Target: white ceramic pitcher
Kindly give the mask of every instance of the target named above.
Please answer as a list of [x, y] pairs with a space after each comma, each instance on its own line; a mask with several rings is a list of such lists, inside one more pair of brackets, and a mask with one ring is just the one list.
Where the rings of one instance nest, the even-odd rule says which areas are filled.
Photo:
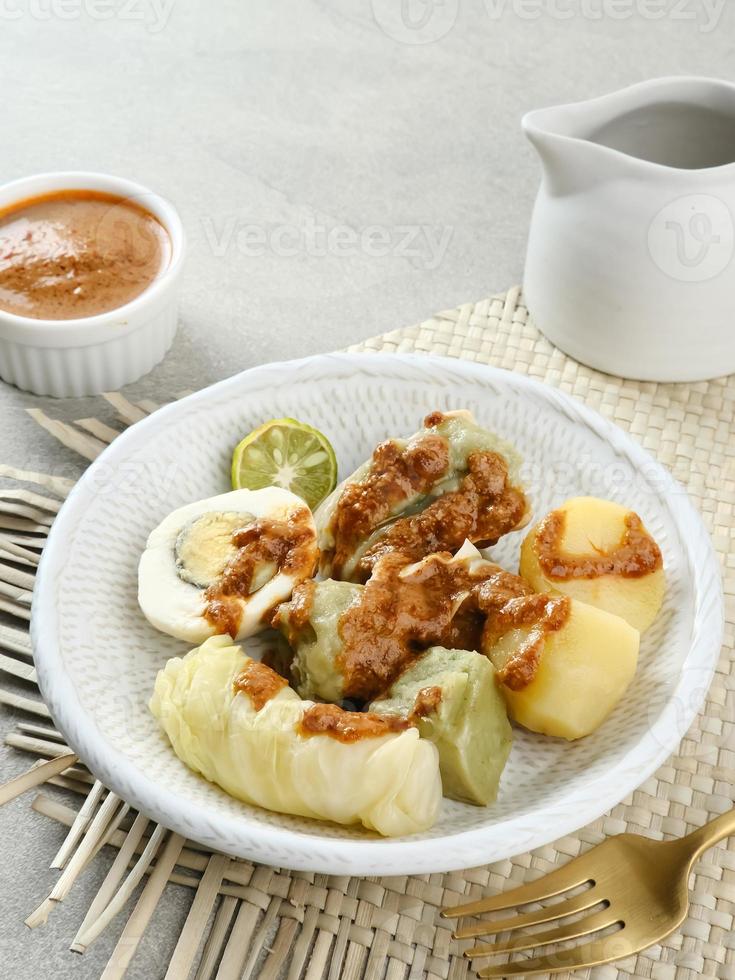
[[554, 344], [581, 362], [610, 373], [643, 380], [695, 381], [735, 372], [735, 84], [703, 78], [677, 77], [648, 81], [593, 100], [530, 112], [523, 119], [523, 129], [543, 160], [543, 179], [533, 213], [524, 278], [524, 296], [535, 322]]

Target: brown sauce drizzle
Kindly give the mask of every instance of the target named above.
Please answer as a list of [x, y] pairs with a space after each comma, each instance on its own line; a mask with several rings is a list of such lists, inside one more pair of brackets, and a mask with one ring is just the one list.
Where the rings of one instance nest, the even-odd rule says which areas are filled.
[[410, 719], [420, 719], [425, 718], [437, 712], [442, 700], [442, 689], [438, 686], [431, 686], [420, 689], [416, 697]]
[[662, 554], [657, 544], [646, 530], [637, 514], [630, 512], [625, 516], [625, 528], [620, 543], [610, 552], [600, 552], [594, 555], [567, 555], [560, 549], [567, 516], [564, 511], [558, 510], [552, 512], [540, 522], [535, 533], [535, 551], [541, 569], [547, 578], [561, 580], [576, 578], [594, 578], [605, 575], [618, 575], [625, 578], [635, 578], [644, 576], [662, 567]]
[[449, 649], [468, 650], [480, 650], [485, 618], [479, 609], [474, 594], [471, 593], [459, 608], [442, 634], [441, 645]]
[[567, 596], [554, 597], [547, 594], [533, 593], [519, 577], [500, 570], [495, 579], [488, 580], [476, 589], [478, 606], [487, 614], [483, 635], [482, 650], [487, 649], [508, 632], [515, 629], [525, 629], [529, 632], [502, 668], [497, 671], [497, 680], [513, 691], [520, 691], [529, 685], [536, 676], [546, 637], [550, 633], [560, 630], [568, 620], [571, 608], [571, 601]]
[[[232, 539], [238, 551], [228, 563], [220, 579], [206, 590], [204, 616], [219, 634], [229, 633], [233, 638], [237, 635], [242, 615], [239, 599], [247, 599], [257, 567], [264, 563], [275, 563], [277, 571], [296, 576], [313, 574], [315, 565], [314, 533], [308, 509], [302, 508], [289, 515], [286, 520], [259, 519], [234, 532]], [[263, 617], [268, 622], [273, 612], [269, 609]]]
[[[387, 553], [376, 563], [373, 575], [364, 587], [359, 600], [343, 613], [338, 626], [343, 645], [336, 664], [342, 675], [344, 697], [360, 701], [367, 701], [381, 694], [420, 653], [431, 645], [450, 645], [459, 638], [454, 622], [455, 615], [469, 600], [472, 588], [489, 575], [485, 567], [471, 574], [465, 565], [450, 564], [451, 554], [431, 555], [407, 576], [399, 574], [409, 563], [401, 553]], [[496, 569], [494, 565], [487, 563], [487, 569]], [[466, 637], [462, 629], [461, 640]]]
[[293, 647], [297, 645], [304, 632], [310, 625], [310, 619], [317, 583], [315, 579], [306, 579], [293, 589], [290, 601], [285, 605], [288, 611], [287, 615], [281, 616], [281, 606], [277, 607], [271, 619], [271, 626], [277, 629], [284, 628], [287, 642]]
[[416, 515], [401, 518], [394, 522], [365, 554], [359, 563], [356, 578], [364, 582], [371, 574], [377, 561], [384, 555], [391, 552], [400, 552], [408, 561], [416, 561], [428, 554], [445, 551], [456, 552], [467, 538], [483, 547], [493, 544], [501, 537], [518, 526], [526, 510], [527, 504], [523, 491], [509, 483], [507, 465], [503, 457], [493, 452], [475, 452], [468, 457], [468, 472], [457, 490], [443, 494]]
[[343, 645], [336, 664], [342, 675], [344, 696], [359, 701], [371, 700], [387, 689], [428, 646], [437, 645], [460, 649], [486, 649], [514, 628], [528, 631], [511, 658], [498, 673], [498, 680], [513, 690], [520, 690], [534, 679], [547, 634], [565, 626], [571, 607], [569, 598], [535, 594], [519, 576], [507, 572], [491, 562], [483, 562], [470, 571], [466, 565], [450, 562], [450, 554], [431, 555], [408, 575], [400, 575], [407, 563], [404, 555], [388, 553], [380, 559], [358, 602], [348, 608], [340, 619], [339, 630]]
[[[569, 617], [570, 599], [534, 593], [522, 579], [490, 562], [481, 562], [471, 570], [463, 563], [451, 563], [450, 553], [430, 555], [408, 574], [401, 574], [409, 563], [401, 553], [386, 554], [376, 564], [374, 572], [356, 601], [341, 616], [338, 627], [343, 646], [334, 664], [342, 677], [343, 697], [363, 703], [381, 696], [426, 649], [434, 644], [457, 649], [486, 650], [511, 629], [526, 629], [527, 635], [498, 674], [498, 680], [515, 691], [528, 685], [534, 679], [547, 633], [561, 629]], [[292, 600], [298, 610], [288, 616], [289, 643], [297, 643], [299, 632], [307, 628], [316, 583], [308, 580], [295, 588]], [[416, 710], [416, 717], [422, 717], [419, 708], [427, 703], [424, 697]]]
[[421, 689], [417, 695], [411, 713], [405, 718], [397, 715], [366, 711], [347, 711], [336, 705], [324, 703], [314, 704], [305, 711], [297, 727], [298, 733], [305, 737], [317, 735], [327, 735], [341, 742], [350, 743], [358, 741], [364, 738], [379, 737], [404, 731], [415, 726], [419, 720], [437, 712], [442, 699], [442, 690], [438, 685]]
[[344, 743], [353, 743], [365, 738], [374, 738], [404, 731], [413, 726], [411, 721], [394, 715], [387, 715], [371, 712], [360, 712], [346, 711], [337, 705], [325, 703], [316, 703], [306, 709], [297, 726], [297, 732], [304, 737], [326, 735]]
[[[466, 538], [481, 545], [490, 545], [520, 524], [527, 506], [523, 491], [509, 484], [506, 460], [496, 452], [480, 451], [468, 456], [468, 473], [457, 490], [442, 495], [417, 514], [397, 519], [362, 558], [352, 576], [353, 581], [366, 582], [376, 562], [387, 552], [401, 551], [408, 560], [415, 561], [431, 553], [457, 550]], [[423, 435], [413, 439], [404, 447], [390, 440], [379, 445], [373, 454], [369, 471], [363, 479], [344, 487], [330, 525], [335, 543], [332, 564], [332, 577], [342, 578], [344, 568], [361, 542], [389, 521], [398, 505], [416, 495], [428, 494], [448, 471], [450, 458], [448, 439], [436, 433], [428, 431]], [[429, 431], [448, 418], [437, 410], [425, 417], [423, 425]]]
[[358, 544], [389, 518], [399, 504], [417, 494], [427, 493], [446, 473], [449, 465], [449, 445], [445, 438], [437, 434], [428, 433], [421, 438], [411, 442], [403, 448], [396, 442], [389, 440], [378, 445], [373, 454], [370, 470], [363, 480], [346, 485], [340, 497], [332, 523], [335, 547], [332, 565], [334, 577], [340, 578], [344, 566], [354, 552]]
[[[413, 715], [406, 719], [393, 715], [382, 715], [377, 713], [348, 711], [336, 705], [317, 703], [306, 709], [295, 728], [301, 736], [327, 735], [345, 743], [351, 743], [369, 737], [378, 737], [403, 731], [414, 726]], [[234, 693], [245, 693], [249, 698], [255, 711], [259, 711], [288, 684], [287, 680], [264, 663], [250, 660], [233, 682]], [[425, 691], [437, 691], [439, 696], [427, 699], [427, 714], [431, 705], [441, 700], [441, 690], [436, 688]]]
[[233, 687], [235, 694], [240, 692], [244, 693], [249, 697], [255, 711], [260, 711], [266, 703], [278, 694], [288, 683], [285, 679], [264, 663], [251, 660], [246, 665], [234, 681]]

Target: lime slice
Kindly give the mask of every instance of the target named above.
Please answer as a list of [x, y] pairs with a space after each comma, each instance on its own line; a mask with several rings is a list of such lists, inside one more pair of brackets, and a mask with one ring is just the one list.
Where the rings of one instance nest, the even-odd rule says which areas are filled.
[[234, 489], [257, 489], [274, 485], [285, 488], [300, 496], [313, 509], [335, 488], [337, 480], [337, 464], [334, 451], [328, 439], [317, 429], [291, 418], [269, 420], [248, 435], [235, 447], [232, 463], [232, 485]]

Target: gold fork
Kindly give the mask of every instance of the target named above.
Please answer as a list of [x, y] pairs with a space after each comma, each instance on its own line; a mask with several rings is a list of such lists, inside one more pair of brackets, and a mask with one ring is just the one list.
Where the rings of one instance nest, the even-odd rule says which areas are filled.
[[[489, 966], [477, 971], [480, 978], [518, 976], [581, 969], [627, 957], [657, 943], [677, 928], [688, 915], [688, 879], [694, 862], [704, 851], [735, 832], [735, 808], [682, 839], [660, 842], [629, 834], [613, 836], [581, 856], [536, 881], [494, 897], [443, 910], [442, 917], [474, 916], [542, 902], [587, 885], [585, 890], [542, 908], [508, 917], [485, 920], [455, 930], [453, 938], [464, 939], [512, 932], [510, 939], [476, 945], [463, 954], [470, 959], [483, 958], [567, 942], [616, 927], [613, 934], [545, 955]], [[556, 921], [554, 929], [526, 932], [526, 928]], [[561, 924], [557, 921], [576, 915], [576, 919]]]

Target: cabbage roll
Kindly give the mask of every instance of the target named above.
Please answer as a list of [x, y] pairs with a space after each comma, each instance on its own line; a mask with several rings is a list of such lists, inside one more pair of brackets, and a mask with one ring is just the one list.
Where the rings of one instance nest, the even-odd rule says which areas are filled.
[[430, 740], [438, 748], [444, 795], [469, 803], [487, 805], [496, 798], [500, 777], [510, 752], [512, 735], [504, 700], [496, 684], [494, 668], [488, 659], [477, 652], [433, 647], [417, 659], [395, 682], [383, 697], [372, 702], [370, 711], [415, 720], [421, 736]]
[[527, 502], [519, 481], [520, 459], [513, 446], [478, 425], [469, 411], [461, 410], [445, 413], [435, 412], [425, 418], [423, 428], [407, 440], [391, 439], [380, 444], [369, 459], [321, 504], [315, 514], [321, 558], [320, 570], [323, 577], [364, 583], [383, 554], [400, 551], [408, 561], [416, 561], [430, 553], [457, 550], [466, 538], [482, 546], [493, 544], [505, 534], [522, 526], [527, 521]]
[[345, 824], [360, 824], [385, 836], [400, 836], [426, 830], [434, 824], [442, 800], [437, 751], [432, 744], [419, 738], [418, 731], [404, 720], [370, 713], [347, 712], [334, 705], [318, 705], [302, 700], [276, 672], [249, 657], [226, 636], [216, 636], [182, 658], [172, 658], [158, 674], [150, 707], [179, 757], [189, 767], [240, 800], [275, 811]]
[[430, 556], [409, 565], [400, 553], [385, 554], [376, 565], [373, 575], [365, 585], [328, 580], [304, 582], [294, 590], [291, 601], [280, 606], [272, 623], [282, 631], [294, 650], [293, 678], [300, 695], [334, 702], [348, 699], [363, 703], [380, 695], [421, 652], [434, 645], [479, 649], [484, 619], [469, 601], [474, 589], [499, 567], [485, 560], [469, 541], [454, 557], [446, 553]]

